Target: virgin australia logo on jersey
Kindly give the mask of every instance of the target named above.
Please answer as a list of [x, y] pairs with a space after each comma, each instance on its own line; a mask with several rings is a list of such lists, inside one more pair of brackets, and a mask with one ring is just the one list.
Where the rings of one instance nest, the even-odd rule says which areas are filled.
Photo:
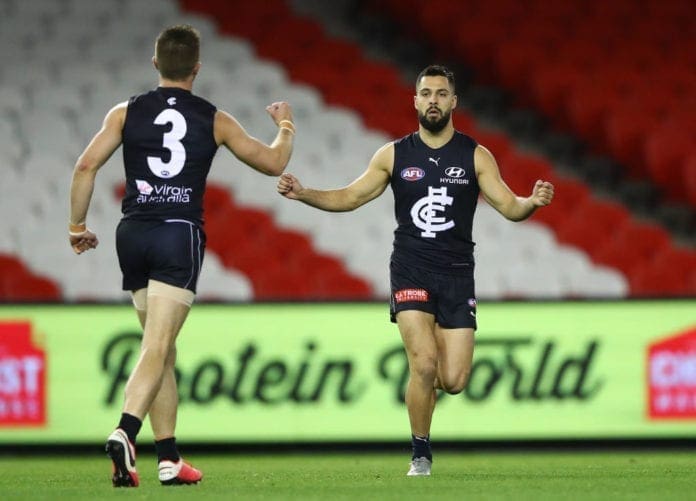
[[462, 167], [452, 166], [445, 169], [445, 173], [447, 177], [441, 178], [441, 183], [460, 184], [469, 184], [469, 179], [465, 179], [466, 171]]
[[410, 181], [417, 181], [423, 178], [425, 174], [424, 170], [418, 167], [412, 166], [414, 167], [408, 167], [402, 170], [400, 174], [403, 180]]
[[137, 199], [137, 203], [189, 203], [192, 188], [181, 186], [159, 185], [152, 185], [146, 181], [137, 179], [136, 186], [140, 194]]

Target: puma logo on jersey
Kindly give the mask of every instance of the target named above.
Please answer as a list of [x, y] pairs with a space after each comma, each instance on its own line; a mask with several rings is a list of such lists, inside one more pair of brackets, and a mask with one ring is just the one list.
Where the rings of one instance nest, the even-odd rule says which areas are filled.
[[439, 167], [439, 165], [440, 157], [436, 158], [436, 159], [432, 157], [429, 157], [429, 161], [434, 163], [435, 165]]

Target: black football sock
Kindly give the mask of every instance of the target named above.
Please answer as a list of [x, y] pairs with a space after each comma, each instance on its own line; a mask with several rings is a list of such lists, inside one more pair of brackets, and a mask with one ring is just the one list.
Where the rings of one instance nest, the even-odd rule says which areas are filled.
[[177, 449], [175, 436], [157, 441], [155, 441], [155, 447], [158, 459], [158, 462], [165, 460], [175, 462], [179, 461], [180, 457]]
[[133, 444], [135, 444], [137, 435], [140, 430], [143, 422], [136, 417], [127, 413], [123, 413], [120, 420], [118, 427], [122, 429], [126, 434], [129, 440]]
[[412, 434], [412, 444], [413, 454], [412, 459], [420, 457], [424, 457], [431, 461], [432, 461], [432, 457], [430, 440], [429, 436], [423, 437], [419, 437]]

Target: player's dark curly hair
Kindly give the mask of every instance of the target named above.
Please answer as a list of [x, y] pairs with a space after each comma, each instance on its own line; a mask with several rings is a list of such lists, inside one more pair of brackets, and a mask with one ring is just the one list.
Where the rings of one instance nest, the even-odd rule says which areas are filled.
[[160, 75], [167, 80], [182, 81], [190, 76], [199, 60], [200, 44], [200, 36], [198, 31], [189, 25], [176, 25], [168, 28], [161, 32], [157, 39], [155, 47], [155, 57]]
[[417, 88], [422, 78], [426, 76], [441, 76], [446, 77], [451, 87], [453, 92], [456, 90], [455, 82], [455, 78], [453, 72], [446, 67], [442, 65], [429, 65], [418, 74], [416, 81], [416, 88]]

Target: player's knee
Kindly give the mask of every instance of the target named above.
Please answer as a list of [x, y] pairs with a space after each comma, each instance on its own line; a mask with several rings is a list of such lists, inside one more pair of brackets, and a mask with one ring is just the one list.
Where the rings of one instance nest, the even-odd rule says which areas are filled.
[[176, 359], [177, 351], [175, 346], [171, 346], [167, 354], [166, 360], [165, 362], [168, 367], [174, 367], [176, 362]]
[[461, 393], [466, 387], [468, 381], [469, 371], [464, 371], [447, 377], [443, 377], [440, 383], [441, 389], [447, 393], [453, 395]]
[[162, 342], [153, 342], [142, 345], [141, 349], [141, 358], [152, 361], [150, 363], [157, 363], [166, 364], [171, 355], [170, 346]]
[[427, 381], [434, 381], [437, 376], [437, 360], [435, 356], [432, 357], [422, 356], [412, 360], [410, 367], [411, 376]]

